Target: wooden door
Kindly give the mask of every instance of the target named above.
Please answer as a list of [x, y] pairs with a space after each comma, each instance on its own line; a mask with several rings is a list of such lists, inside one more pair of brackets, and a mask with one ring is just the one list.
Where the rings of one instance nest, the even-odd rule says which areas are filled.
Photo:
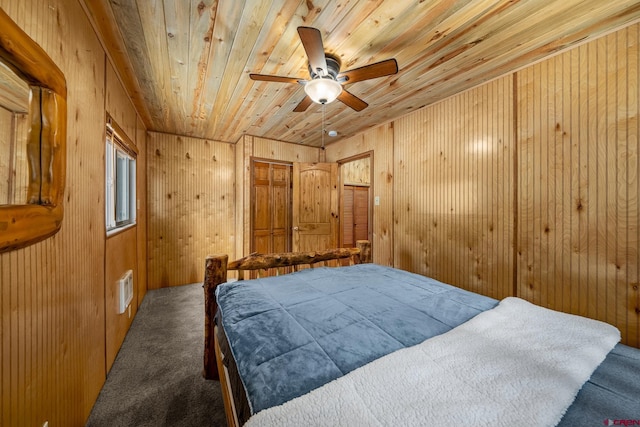
[[359, 186], [345, 185], [343, 188], [343, 200], [341, 224], [342, 234], [342, 246], [347, 248], [356, 247], [356, 240], [369, 240], [369, 186]]
[[291, 250], [291, 165], [257, 161], [253, 161], [252, 208], [252, 230], [251, 251], [264, 253], [287, 252]]
[[293, 251], [311, 251], [338, 247], [338, 169], [336, 163], [293, 163]]

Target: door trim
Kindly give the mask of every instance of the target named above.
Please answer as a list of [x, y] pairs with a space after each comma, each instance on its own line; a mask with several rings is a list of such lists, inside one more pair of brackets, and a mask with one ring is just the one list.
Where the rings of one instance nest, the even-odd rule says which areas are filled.
[[[250, 196], [249, 205], [250, 212], [249, 219], [249, 252], [255, 252], [254, 241], [254, 225], [255, 221], [254, 217], [255, 213], [255, 168], [254, 166], [256, 162], [290, 167], [290, 172], [292, 172], [293, 166], [293, 162], [275, 160], [251, 156], [250, 159], [250, 188], [249, 192]], [[288, 240], [287, 247], [291, 250], [293, 242], [293, 238], [291, 230], [292, 214], [292, 202], [293, 190], [291, 186], [289, 189], [289, 204], [288, 208], [289, 222], [289, 232], [287, 236]], [[292, 187], [292, 179], [291, 177], [290, 182]]]
[[[368, 225], [368, 239], [371, 243], [371, 253], [373, 254], [373, 225], [374, 177], [374, 173], [373, 169], [374, 161], [374, 150], [370, 150], [365, 152], [352, 156], [337, 160], [338, 166], [339, 205], [339, 231], [338, 241], [341, 248], [343, 244], [342, 223], [343, 218], [344, 194], [344, 183], [342, 177], [342, 165], [347, 163], [365, 158], [369, 158], [370, 166], [369, 188]], [[348, 184], [356, 186], [355, 184]]]

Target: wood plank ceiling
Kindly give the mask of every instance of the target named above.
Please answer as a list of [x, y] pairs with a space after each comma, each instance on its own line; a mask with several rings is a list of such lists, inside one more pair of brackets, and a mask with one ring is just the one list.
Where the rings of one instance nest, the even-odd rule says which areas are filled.
[[308, 79], [307, 59], [296, 29], [300, 25], [320, 28], [326, 52], [341, 57], [343, 71], [390, 58], [397, 58], [400, 70], [397, 75], [346, 85], [351, 92], [369, 103], [369, 107], [358, 113], [337, 101], [326, 106], [325, 130], [337, 130], [339, 137], [324, 140], [329, 143], [355, 134], [534, 62], [555, 52], [621, 27], [640, 18], [640, 2], [634, 0], [238, 0], [81, 0], [99, 32], [133, 100], [149, 130], [234, 143], [244, 134], [316, 146], [322, 145], [322, 107], [314, 103], [306, 112], [296, 113], [292, 111], [305, 95], [302, 85], [249, 80], [249, 72]]

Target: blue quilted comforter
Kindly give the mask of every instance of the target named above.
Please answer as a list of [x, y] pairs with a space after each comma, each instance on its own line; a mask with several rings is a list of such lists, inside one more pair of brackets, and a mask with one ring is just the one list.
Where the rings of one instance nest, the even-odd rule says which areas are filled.
[[[401, 348], [411, 346], [456, 327], [481, 312], [497, 305], [496, 300], [473, 293], [415, 274], [373, 264], [363, 264], [350, 267], [309, 269], [283, 276], [224, 284], [218, 287], [216, 293], [224, 329], [253, 413], [285, 402], [308, 392], [378, 358]], [[561, 426], [600, 425], [607, 419], [640, 419], [640, 350], [618, 344], [584, 386], [561, 422]]]
[[422, 276], [373, 264], [364, 264], [343, 268], [314, 268], [283, 276], [225, 284], [217, 288], [217, 298], [225, 330], [253, 413], [299, 396], [382, 356], [404, 347], [412, 346], [449, 330], [497, 304], [496, 300], [465, 291]]

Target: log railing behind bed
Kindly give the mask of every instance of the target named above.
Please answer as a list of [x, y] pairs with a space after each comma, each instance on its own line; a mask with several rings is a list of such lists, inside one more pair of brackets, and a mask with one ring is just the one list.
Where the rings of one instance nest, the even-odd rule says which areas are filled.
[[252, 254], [235, 261], [228, 262], [228, 255], [209, 255], [205, 262], [204, 290], [205, 298], [205, 324], [204, 377], [208, 379], [219, 379], [214, 349], [215, 341], [214, 329], [215, 325], [214, 319], [217, 309], [217, 304], [215, 296], [215, 290], [217, 286], [227, 281], [227, 270], [238, 270], [239, 280], [243, 279], [245, 270], [253, 271], [260, 270], [268, 271], [275, 268], [276, 274], [284, 274], [292, 270], [296, 272], [301, 264], [312, 268], [320, 263], [325, 266], [332, 264], [344, 265], [340, 261], [346, 261], [350, 265], [371, 262], [371, 246], [369, 241], [359, 240], [356, 248], [342, 248], [309, 252], [293, 252], [274, 254]]

